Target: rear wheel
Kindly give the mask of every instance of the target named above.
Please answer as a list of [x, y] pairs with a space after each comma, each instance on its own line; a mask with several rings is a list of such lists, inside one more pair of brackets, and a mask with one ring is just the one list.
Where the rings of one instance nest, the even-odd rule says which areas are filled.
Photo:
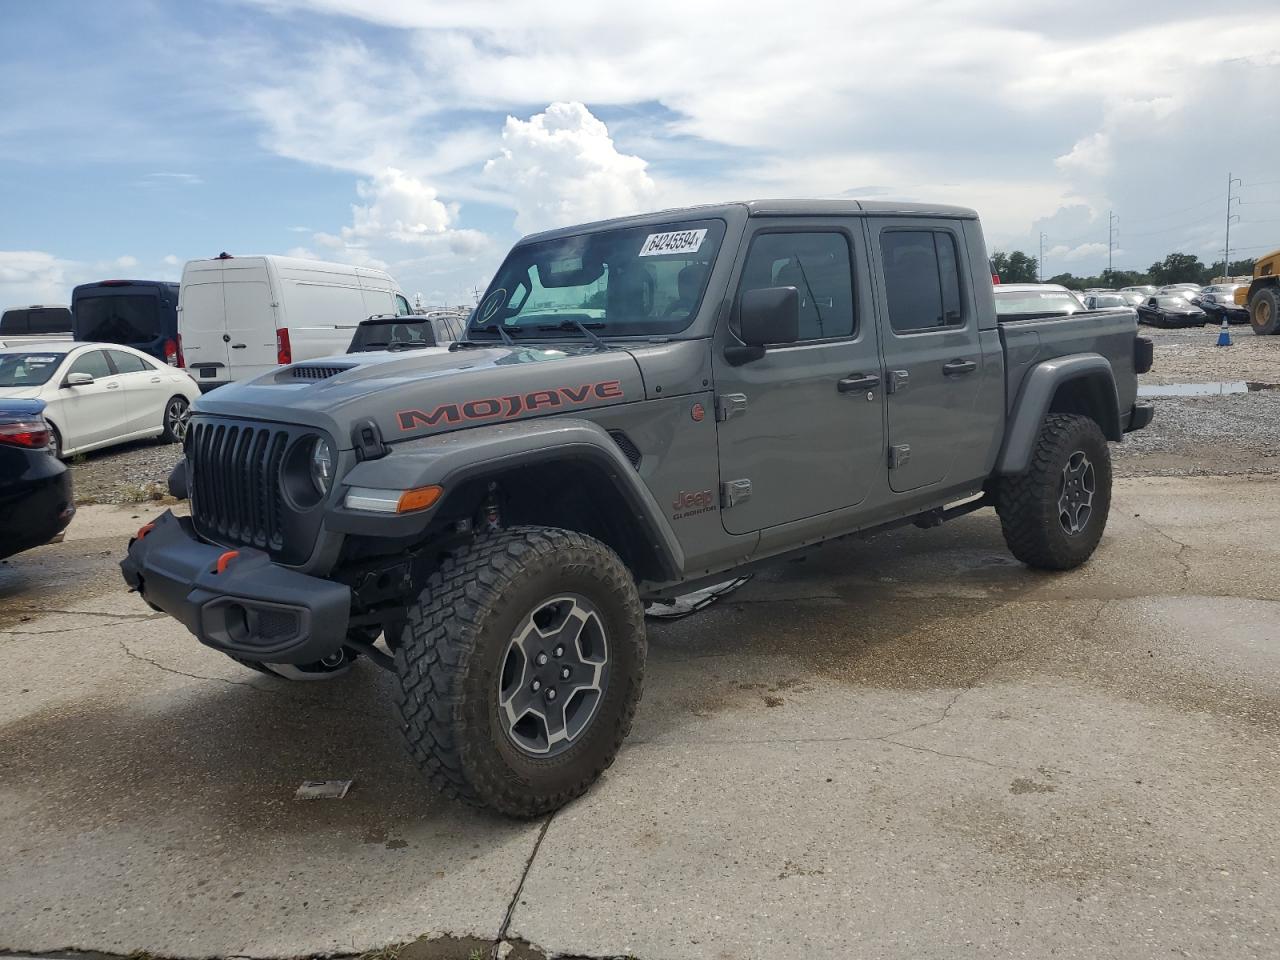
[[409, 612], [395, 659], [401, 685], [400, 710], [410, 753], [435, 786], [449, 796], [515, 816], [532, 817], [554, 810], [586, 791], [614, 759], [629, 729], [640, 697], [646, 646], [642, 606], [631, 574], [612, 549], [585, 535], [553, 528], [525, 527], [478, 539], [442, 562]]
[[159, 440], [163, 443], [181, 443], [185, 437], [190, 415], [190, 404], [184, 396], [174, 396], [169, 399], [164, 409], [163, 430]]
[[1271, 335], [1280, 331], [1280, 290], [1274, 287], [1268, 287], [1256, 292], [1250, 304], [1250, 321], [1255, 334], [1262, 335]]
[[57, 427], [51, 423], [49, 424], [50, 432], [50, 451], [55, 458], [62, 459], [63, 443], [61, 435]]
[[1112, 473], [1107, 441], [1096, 421], [1081, 415], [1051, 414], [1044, 419], [1027, 471], [1001, 479], [998, 489], [997, 510], [1007, 545], [1016, 558], [1031, 567], [1050, 570], [1066, 570], [1080, 565], [1090, 557], [1101, 538], [1109, 513]]

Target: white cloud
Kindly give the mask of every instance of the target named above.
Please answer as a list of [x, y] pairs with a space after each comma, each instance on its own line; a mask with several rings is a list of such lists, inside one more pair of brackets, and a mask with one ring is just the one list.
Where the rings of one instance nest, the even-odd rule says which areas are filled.
[[162, 262], [166, 265], [172, 267], [180, 265], [182, 262], [175, 254], [169, 254], [162, 257]]
[[516, 212], [516, 227], [526, 233], [574, 223], [638, 212], [652, 205], [657, 190], [642, 158], [618, 152], [605, 124], [579, 102], [557, 102], [525, 121], [509, 115], [503, 129], [501, 154], [485, 163], [484, 172], [489, 181], [509, 195]]
[[139, 262], [136, 257], [129, 255], [124, 255], [116, 258], [113, 262], [113, 266], [123, 269], [131, 269], [137, 266]]
[[386, 236], [404, 242], [411, 242], [446, 231], [456, 216], [457, 207], [444, 204], [432, 187], [396, 168], [388, 167], [368, 181], [359, 181], [356, 194], [368, 203], [352, 206], [353, 224], [342, 229], [342, 238], [348, 242]]
[[1113, 165], [1113, 159], [1109, 134], [1105, 132], [1097, 132], [1076, 142], [1070, 152], [1055, 159], [1055, 165], [1067, 174], [1081, 174], [1093, 177], [1100, 177], [1110, 172]]
[[0, 251], [0, 307], [34, 303], [69, 304], [71, 289], [81, 278], [82, 265], [41, 251]]

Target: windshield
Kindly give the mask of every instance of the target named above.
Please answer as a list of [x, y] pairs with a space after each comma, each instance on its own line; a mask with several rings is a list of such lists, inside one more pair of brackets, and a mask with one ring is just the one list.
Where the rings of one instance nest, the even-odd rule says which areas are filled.
[[1085, 309], [1083, 305], [1073, 294], [1063, 291], [1005, 291], [995, 290], [996, 311], [998, 315], [1029, 314], [1045, 315], [1058, 314], [1071, 314]]
[[74, 304], [76, 336], [79, 341], [127, 344], [144, 344], [155, 340], [161, 333], [157, 300], [155, 296], [106, 295], [79, 297]]
[[604, 336], [646, 336], [676, 333], [684, 329], [694, 317], [725, 233], [722, 220], [698, 220], [651, 226], [621, 228], [518, 246], [504, 263], [470, 322], [469, 335], [492, 339], [499, 334], [484, 329], [497, 322], [508, 335], [546, 337], [554, 330], [581, 337], [577, 322]]
[[65, 353], [34, 352], [0, 354], [0, 388], [15, 388], [39, 386], [45, 384], [52, 376], [66, 355]]
[[430, 325], [425, 319], [415, 319], [405, 317], [383, 322], [364, 322], [358, 327], [347, 352], [358, 352], [388, 349], [410, 349], [435, 346], [437, 342]]

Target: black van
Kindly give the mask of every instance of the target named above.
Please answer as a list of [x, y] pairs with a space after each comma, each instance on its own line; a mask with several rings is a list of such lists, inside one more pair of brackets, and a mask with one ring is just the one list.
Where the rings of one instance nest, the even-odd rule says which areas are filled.
[[177, 319], [179, 283], [141, 280], [107, 280], [78, 286], [73, 289], [71, 309], [73, 337], [75, 341], [118, 343], [138, 349], [174, 366], [184, 366]]

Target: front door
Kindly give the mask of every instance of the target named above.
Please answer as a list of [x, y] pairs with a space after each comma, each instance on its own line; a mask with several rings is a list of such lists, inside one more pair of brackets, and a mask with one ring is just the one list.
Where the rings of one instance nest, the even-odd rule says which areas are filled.
[[865, 267], [864, 241], [858, 221], [754, 221], [739, 262], [730, 326], [734, 327], [743, 291], [778, 286], [796, 287], [800, 302], [800, 342], [768, 348], [763, 357], [734, 367], [718, 347], [714, 361], [723, 526], [731, 534], [743, 534], [849, 507], [862, 502], [876, 482], [882, 483], [884, 456], [883, 392], [876, 334]]
[[990, 443], [988, 418], [974, 415], [982, 393], [984, 357], [980, 342], [974, 301], [962, 278], [971, 275], [962, 261], [964, 245], [959, 222], [915, 220], [872, 220], [881, 279], [881, 316], [887, 319], [882, 332], [883, 354], [889, 394], [886, 398], [889, 452], [889, 485], [894, 492], [906, 492], [946, 482], [958, 455], [976, 446], [983, 448]]
[[[66, 369], [56, 400], [49, 412], [62, 434], [62, 448], [66, 450], [112, 441], [127, 433], [127, 410], [120, 378], [109, 365], [105, 350], [91, 350], [79, 354]], [[73, 373], [87, 374], [95, 379], [91, 384], [69, 385], [65, 379]]]

